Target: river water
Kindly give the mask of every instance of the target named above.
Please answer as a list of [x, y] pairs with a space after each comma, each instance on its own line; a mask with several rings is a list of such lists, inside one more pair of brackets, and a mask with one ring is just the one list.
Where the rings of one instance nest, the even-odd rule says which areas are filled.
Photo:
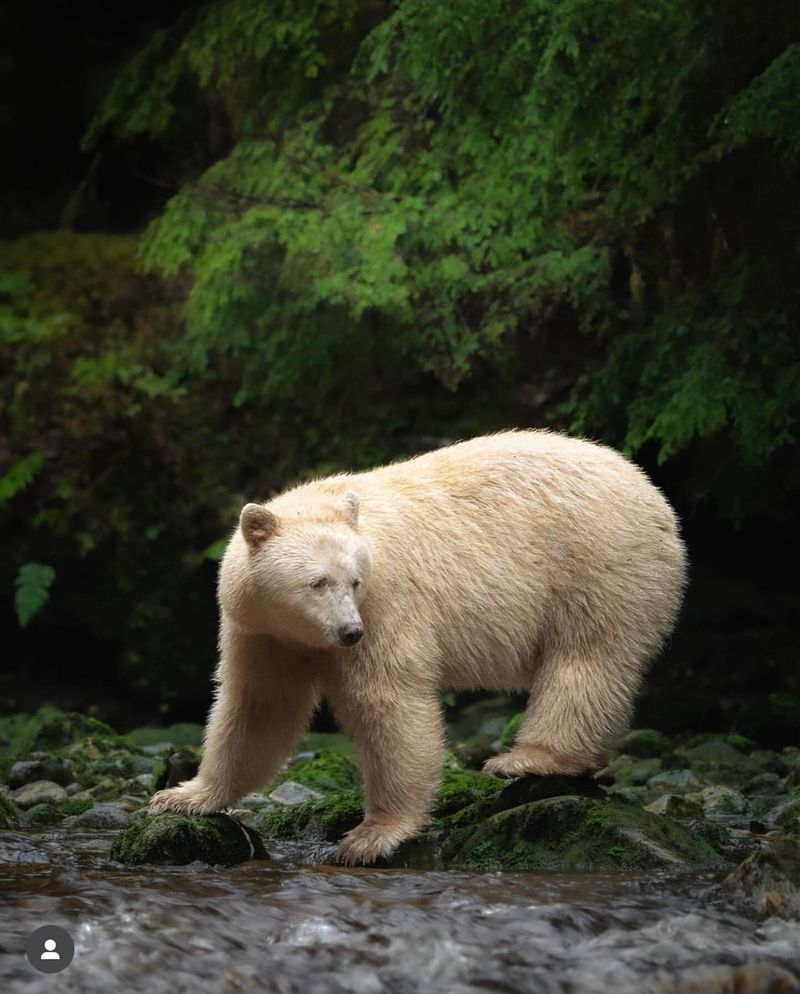
[[[800, 990], [800, 923], [772, 919], [760, 924], [733, 911], [717, 895], [712, 876], [637, 878], [623, 875], [499, 874], [342, 869], [302, 862], [309, 855], [286, 846], [272, 862], [256, 862], [235, 867], [126, 868], [108, 861], [109, 834], [73, 835], [54, 833], [29, 837], [51, 858], [47, 865], [0, 866], [0, 994], [383, 994], [668, 994], [788, 994]], [[23, 955], [25, 938], [40, 925], [60, 925], [74, 937], [75, 955], [71, 965], [57, 975], [38, 974]]]

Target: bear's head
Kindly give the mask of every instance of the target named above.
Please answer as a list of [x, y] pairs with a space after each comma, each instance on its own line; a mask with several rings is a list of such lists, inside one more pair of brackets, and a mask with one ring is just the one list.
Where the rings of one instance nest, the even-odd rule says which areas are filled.
[[238, 527], [229, 543], [220, 568], [218, 596], [223, 613], [240, 629], [255, 634], [266, 634], [288, 642], [311, 648], [351, 647], [361, 640], [364, 630], [359, 607], [365, 593], [371, 562], [368, 544], [358, 532], [359, 497], [350, 490], [320, 509], [317, 505], [304, 514], [303, 508], [290, 515], [277, 514], [264, 505], [249, 503], [242, 510]]

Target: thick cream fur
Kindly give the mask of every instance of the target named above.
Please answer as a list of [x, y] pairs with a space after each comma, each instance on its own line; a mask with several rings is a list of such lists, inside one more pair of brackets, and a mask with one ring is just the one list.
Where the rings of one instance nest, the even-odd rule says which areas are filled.
[[[154, 796], [153, 810], [214, 811], [267, 782], [290, 754], [322, 695], [327, 698], [360, 751], [365, 787], [365, 820], [343, 840], [338, 853], [344, 862], [368, 862], [388, 854], [426, 822], [438, 785], [444, 744], [438, 692], [444, 689], [527, 690], [531, 697], [515, 747], [487, 763], [487, 770], [505, 776], [588, 771], [602, 763], [611, 739], [625, 727], [645, 667], [673, 626], [685, 581], [686, 557], [675, 516], [662, 494], [635, 465], [605, 446], [544, 431], [525, 431], [478, 438], [362, 474], [341, 475], [295, 487], [263, 505], [278, 522], [263, 541], [247, 542], [237, 527], [220, 570], [221, 631], [218, 697], [209, 717], [203, 762], [196, 779]], [[363, 623], [364, 639], [348, 650], [335, 644], [341, 625]], [[324, 575], [323, 589], [309, 586]]]

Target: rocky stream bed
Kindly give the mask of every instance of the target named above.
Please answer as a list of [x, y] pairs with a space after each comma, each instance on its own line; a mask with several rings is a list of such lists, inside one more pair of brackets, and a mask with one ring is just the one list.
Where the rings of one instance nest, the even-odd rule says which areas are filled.
[[49, 709], [0, 720], [0, 915], [0, 985], [9, 992], [54, 989], [20, 954], [26, 935], [43, 923], [65, 926], [75, 938], [76, 958], [61, 976], [59, 990], [186, 992], [309, 991], [499, 991], [800, 991], [800, 749], [766, 750], [740, 736], [700, 735], [669, 739], [654, 730], [634, 730], [621, 740], [616, 758], [594, 777], [499, 780], [479, 771], [483, 759], [512, 742], [516, 720], [502, 714], [502, 702], [481, 702], [453, 728], [436, 807], [429, 827], [378, 868], [347, 870], [329, 865], [336, 841], [362, 818], [358, 768], [347, 739], [335, 734], [311, 734], [273, 783], [243, 799], [235, 811], [204, 817], [146, 813], [152, 791], [192, 776], [200, 755], [201, 727], [190, 724], [121, 735], [93, 718]]

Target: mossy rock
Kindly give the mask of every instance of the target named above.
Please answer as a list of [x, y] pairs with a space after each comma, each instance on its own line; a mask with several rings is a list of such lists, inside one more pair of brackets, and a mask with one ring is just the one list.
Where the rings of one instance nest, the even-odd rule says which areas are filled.
[[358, 766], [354, 759], [339, 752], [328, 749], [322, 749], [312, 758], [302, 758], [293, 761], [271, 784], [268, 791], [289, 780], [299, 783], [318, 792], [328, 794], [336, 792], [353, 790], [358, 787], [360, 778]]
[[87, 798], [69, 798], [68, 800], [59, 805], [58, 809], [64, 817], [72, 816], [80, 814], [90, 809], [94, 806], [94, 801]]
[[197, 861], [213, 864], [232, 865], [251, 859], [263, 859], [268, 858], [260, 838], [253, 830], [226, 814], [216, 814], [205, 816], [194, 816], [172, 813], [144, 816], [118, 834], [111, 845], [111, 859], [130, 865], [150, 864], [183, 865]]
[[25, 822], [28, 826], [35, 827], [53, 825], [59, 823], [63, 818], [60, 807], [49, 803], [42, 803], [34, 805], [28, 809], [25, 815]]
[[548, 797], [497, 813], [479, 824], [453, 830], [444, 834], [441, 850], [445, 865], [477, 871], [640, 871], [658, 868], [723, 867], [728, 863], [710, 844], [695, 838], [685, 829], [669, 819], [646, 812], [638, 806], [621, 801], [596, 799], [580, 796]]
[[709, 784], [719, 784], [732, 787], [740, 787], [760, 773], [769, 772], [785, 775], [788, 769], [778, 753], [762, 750], [753, 750], [751, 742], [732, 736], [703, 735], [695, 738], [675, 752], [687, 760], [693, 773]]
[[110, 726], [96, 719], [75, 713], [66, 712], [45, 705], [34, 714], [20, 714], [0, 719], [0, 750], [10, 756], [18, 756], [37, 751], [51, 752], [69, 745], [79, 740], [94, 737], [118, 744], [121, 740]]
[[659, 757], [668, 752], [670, 746], [669, 739], [660, 731], [653, 729], [635, 729], [629, 731], [618, 740], [617, 747], [620, 752], [641, 759], [650, 759]]
[[9, 828], [17, 826], [20, 820], [19, 811], [16, 805], [9, 799], [0, 794], [0, 828]]
[[721, 886], [727, 897], [762, 918], [776, 917], [795, 918], [800, 917], [800, 847], [789, 844], [773, 844], [770, 848], [753, 853], [724, 880]]
[[308, 839], [337, 841], [349, 830], [359, 824], [363, 817], [363, 799], [359, 790], [351, 789], [322, 799], [292, 806], [284, 806], [257, 813], [250, 823], [256, 830], [267, 838], [291, 840]]
[[433, 812], [434, 818], [440, 819], [453, 814], [469, 806], [494, 797], [503, 789], [504, 785], [498, 778], [472, 770], [446, 768], [444, 768], [442, 782]]

